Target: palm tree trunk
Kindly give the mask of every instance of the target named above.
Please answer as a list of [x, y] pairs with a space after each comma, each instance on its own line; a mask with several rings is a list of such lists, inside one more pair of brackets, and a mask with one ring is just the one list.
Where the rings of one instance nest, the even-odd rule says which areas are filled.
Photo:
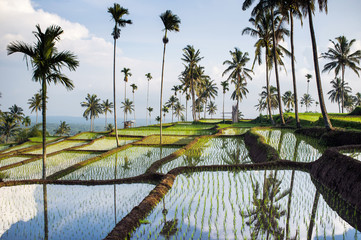
[[224, 113], [224, 104], [225, 98], [225, 94], [223, 91], [223, 124], [225, 122]]
[[113, 91], [114, 113], [114, 122], [115, 132], [117, 147], [119, 147], [119, 141], [117, 129], [117, 123], [116, 106], [116, 89], [115, 72], [115, 66], [116, 48], [116, 40], [114, 37], [114, 47], [113, 64]]
[[337, 103], [338, 101], [338, 105], [339, 113], [341, 113], [340, 101], [338, 99]]
[[319, 200], [320, 194], [318, 190], [316, 188], [316, 191], [313, 205], [312, 209], [312, 213], [311, 214], [309, 228], [307, 234], [307, 240], [311, 240], [313, 231], [313, 229], [315, 221], [315, 217], [317, 210], [317, 208]]
[[[147, 92], [147, 106], [146, 111], [148, 111], [149, 103], [149, 81], [148, 79]], [[148, 125], [148, 115], [146, 112], [146, 125]]]
[[296, 124], [297, 128], [299, 128], [301, 127], [298, 113], [298, 104], [297, 91], [296, 80], [295, 65], [294, 60], [295, 62], [294, 49], [294, 33], [293, 18], [292, 9], [290, 12], [291, 34], [291, 56], [292, 54], [291, 59], [292, 74], [293, 82], [294, 96], [295, 112]]
[[105, 129], [107, 125], [107, 112], [105, 112]]
[[[162, 143], [162, 103], [163, 91], [163, 87], [164, 71], [165, 54], [166, 48], [166, 43], [164, 42], [163, 56], [162, 65], [161, 83], [161, 87], [160, 104], [160, 146]], [[164, 39], [166, 39], [167, 34], [167, 30], [165, 30], [165, 34]]]
[[46, 177], [46, 95], [47, 89], [45, 76], [43, 77], [42, 88], [42, 102], [43, 100], [42, 109], [42, 131], [42, 136], [43, 140], [42, 144], [43, 150], [43, 178], [45, 181]]
[[136, 119], [135, 106], [135, 95], [133, 91], [133, 97], [134, 111], [134, 126], [136, 126]]
[[36, 126], [38, 122], [38, 110], [36, 108]]
[[[124, 109], [124, 127], [125, 125], [126, 120], [127, 122], [126, 116], [127, 118], [126, 114], [127, 115], [125, 108]], [[125, 83], [125, 87], [124, 92], [125, 96], [124, 97], [124, 104], [126, 100], [126, 81]]]
[[187, 122], [187, 118], [188, 106], [188, 101], [186, 96], [186, 120]]
[[48, 240], [48, 212], [47, 195], [47, 185], [45, 184], [43, 184], [43, 197], [44, 213], [44, 240]]
[[90, 131], [93, 132], [93, 115], [91, 115], [91, 120], [90, 118], [91, 122], [91, 126]]
[[197, 121], [195, 101], [195, 95], [194, 91], [193, 80], [191, 76], [191, 87], [192, 103], [192, 111], [193, 121]]
[[206, 111], [207, 99], [206, 100], [204, 106], [204, 119], [206, 119]]
[[342, 78], [341, 87], [342, 103], [342, 113], [344, 113], [344, 81], [345, 67], [346, 66], [342, 65]]
[[270, 120], [271, 120], [272, 125], [275, 125], [275, 122], [274, 122], [271, 110], [271, 97], [269, 79], [268, 70], [269, 72], [268, 61], [268, 46], [266, 46], [265, 63], [266, 61], [266, 81], [267, 95], [268, 97], [266, 98], [268, 111]]
[[324, 121], [325, 127], [328, 131], [333, 129], [332, 125], [329, 118], [326, 108], [323, 95], [322, 86], [319, 67], [318, 60], [317, 47], [313, 25], [312, 17], [312, 13], [310, 4], [308, 4], [308, 9], [309, 25], [312, 44], [313, 54], [314, 65], [315, 71], [316, 81], [319, 99], [319, 102]]
[[173, 122], [174, 117], [173, 119], [174, 116], [174, 106], [172, 105], [171, 109], [172, 107], [172, 124]]
[[276, 39], [275, 35], [274, 18], [274, 14], [273, 9], [271, 9], [272, 21], [272, 28], [273, 32], [272, 36], [273, 44], [273, 53], [275, 73], [277, 88], [278, 98], [279, 112], [282, 126], [285, 125], [285, 121], [284, 120], [282, 106], [281, 95], [279, 79], [278, 70], [278, 66], [276, 54]]

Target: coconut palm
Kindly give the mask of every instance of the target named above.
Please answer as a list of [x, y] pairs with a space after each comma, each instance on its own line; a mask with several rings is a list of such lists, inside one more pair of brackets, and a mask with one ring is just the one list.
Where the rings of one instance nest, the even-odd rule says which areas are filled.
[[110, 131], [110, 132], [114, 130], [114, 126], [110, 123], [106, 126], [106, 131]]
[[33, 70], [33, 80], [41, 83], [42, 87], [41, 94], [42, 92], [42, 111], [43, 119], [42, 123], [43, 127], [43, 178], [46, 179], [46, 109], [47, 87], [47, 83], [49, 84], [53, 82], [55, 84], [60, 83], [65, 86], [67, 90], [72, 90], [74, 86], [71, 80], [61, 72], [63, 67], [67, 67], [70, 71], [74, 71], [78, 67], [79, 63], [75, 55], [68, 51], [63, 51], [59, 52], [55, 46], [55, 43], [60, 40], [60, 36], [63, 32], [60, 26], [53, 25], [49, 27], [43, 33], [39, 25], [36, 25], [37, 32], [33, 32], [37, 40], [37, 41], [33, 46], [22, 42], [12, 42], [7, 47], [8, 55], [19, 52], [24, 54], [25, 58], [29, 57], [30, 58]]
[[196, 92], [196, 84], [197, 79], [201, 78], [201, 71], [202, 69], [198, 66], [197, 68], [197, 64], [204, 58], [200, 56], [200, 50], [195, 50], [194, 46], [188, 45], [183, 49], [183, 57], [181, 60], [185, 62], [186, 66], [186, 67], [183, 73], [182, 73], [184, 77], [184, 85], [186, 89], [189, 89], [191, 95], [192, 101], [192, 116], [194, 121], [198, 120], [197, 119], [196, 114], [196, 108], [195, 110], [196, 104], [195, 102], [196, 100], [195, 96]]
[[153, 110], [153, 108], [152, 107], [148, 107], [147, 110], [149, 115], [150, 123], [151, 125], [151, 113]]
[[172, 124], [173, 122], [174, 108], [175, 104], [179, 101], [178, 98], [173, 95], [169, 98], [169, 99], [167, 103], [166, 102], [166, 106], [169, 108], [170, 107], [172, 111]]
[[282, 97], [282, 100], [287, 109], [288, 112], [290, 112], [292, 108], [296, 107], [295, 106], [294, 98], [294, 94], [290, 91], [286, 91]]
[[355, 95], [355, 99], [356, 101], [355, 102], [355, 106], [361, 106], [361, 93], [359, 92], [358, 91]]
[[[115, 129], [117, 129], [117, 125], [116, 104], [116, 89], [115, 72], [116, 66], [115, 68], [116, 48], [116, 41], [120, 36], [121, 27], [125, 27], [128, 24], [132, 24], [132, 21], [130, 20], [123, 19], [123, 16], [129, 14], [128, 9], [121, 7], [118, 3], [114, 3], [113, 7], [109, 7], [107, 12], [111, 14], [111, 18], [114, 22], [114, 25], [112, 33], [113, 38], [114, 42], [113, 59], [113, 92], [114, 114], [114, 123]], [[117, 146], [119, 146], [119, 142], [118, 135], [117, 131], [115, 131], [116, 139]]]
[[31, 120], [29, 116], [27, 116], [23, 118], [22, 121], [22, 125], [26, 126], [24, 127], [29, 127], [31, 124]]
[[307, 94], [309, 94], [309, 84], [310, 80], [312, 77], [312, 75], [310, 74], [306, 74], [305, 76], [307, 80]]
[[110, 102], [107, 98], [104, 102], [104, 99], [101, 105], [102, 111], [105, 115], [105, 129], [107, 126], [107, 115], [108, 111], [110, 113], [112, 113], [112, 110], [110, 110], [114, 107], [112, 102]]
[[[230, 51], [230, 54], [232, 58], [231, 60], [227, 60], [223, 62], [223, 65], [228, 65], [227, 69], [222, 73], [222, 76], [229, 73], [229, 75], [227, 79], [229, 81], [230, 79], [234, 80], [236, 92], [238, 92], [243, 81], [245, 84], [246, 82], [247, 77], [248, 79], [252, 80], [252, 78], [249, 74], [253, 71], [252, 70], [245, 67], [245, 66], [250, 59], [248, 58], [248, 54], [247, 52], [243, 53], [237, 48], [235, 46], [234, 51]], [[237, 114], [236, 120], [238, 123], [238, 114], [239, 108], [240, 94], [236, 93], [236, 98], [237, 104], [236, 103]]]
[[[133, 97], [133, 102], [135, 105], [135, 92], [138, 88], [136, 84], [135, 85], [134, 83], [130, 85], [132, 89]], [[134, 121], [136, 121], [135, 109], [134, 112]]]
[[160, 122], [160, 116], [158, 116], [154, 119], [158, 122]]
[[171, 10], [166, 10], [166, 12], [162, 13], [160, 17], [164, 25], [164, 29], [165, 33], [163, 39], [164, 48], [163, 49], [162, 72], [161, 77], [161, 86], [160, 107], [160, 144], [162, 144], [162, 108], [163, 104], [162, 100], [163, 96], [163, 89], [164, 69], [165, 53], [166, 49], [166, 45], [169, 41], [168, 37], [167, 36], [168, 31], [174, 31], [178, 32], [179, 30], [179, 25], [181, 21], [177, 15], [173, 14]]
[[314, 101], [314, 99], [312, 99], [311, 95], [306, 93], [302, 96], [301, 101], [301, 105], [305, 105], [306, 109], [306, 112], [308, 112], [308, 109]]
[[131, 102], [128, 98], [123, 102], [121, 102], [122, 106], [121, 107], [123, 110], [125, 114], [125, 120], [123, 121], [127, 121], [127, 116], [128, 112], [129, 114], [133, 113], [131, 112], [134, 111], [134, 105], [132, 101]]
[[257, 110], [261, 113], [262, 112], [267, 108], [267, 104], [266, 100], [261, 97], [262, 98], [258, 99], [258, 104], [255, 105], [256, 109]]
[[[145, 75], [147, 79], [147, 84], [148, 82], [147, 87], [147, 102], [146, 109], [150, 108], [149, 107], [149, 83], [152, 78], [151, 73], [149, 73], [145, 74]], [[148, 125], [148, 115], [146, 112], [146, 125]]]
[[174, 106], [174, 114], [178, 119], [178, 121], [180, 121], [180, 117], [183, 117], [184, 116], [183, 112], [185, 109], [184, 105], [183, 105], [178, 101], [177, 101]]
[[[273, 109], [273, 110], [278, 108], [278, 104], [277, 91], [276, 87], [270, 85], [270, 87], [268, 91], [266, 86], [264, 86], [261, 88], [265, 90], [263, 90], [260, 95], [262, 100], [263, 100], [270, 103], [270, 108]], [[268, 95], [268, 92], [270, 92], [270, 95]], [[268, 97], [269, 96], [271, 97]]]
[[[333, 46], [334, 47], [329, 47], [327, 52], [321, 54], [321, 57], [330, 60], [327, 64], [326, 63], [322, 72], [330, 71], [334, 69], [335, 73], [335, 78], [339, 74], [341, 69], [341, 75], [342, 85], [344, 85], [345, 79], [345, 74], [346, 66], [352, 70], [359, 76], [359, 72], [361, 68], [356, 65], [360, 63], [361, 55], [361, 50], [358, 50], [352, 53], [351, 50], [352, 45], [355, 43], [355, 39], [348, 41], [345, 36], [340, 36], [336, 38], [336, 42], [330, 40]], [[342, 114], [344, 107], [344, 101], [345, 89], [341, 88], [341, 96]]]
[[215, 99], [215, 98], [218, 94], [218, 88], [215, 83], [214, 80], [211, 80], [207, 78], [203, 81], [202, 87], [202, 91], [201, 98], [205, 99], [204, 100], [204, 118], [206, 118], [206, 108], [208, 100], [208, 99], [210, 100]]
[[15, 121], [15, 122], [20, 123], [24, 117], [26, 115], [23, 113], [23, 109], [15, 104], [9, 108], [10, 112], [10, 113], [13, 117]]
[[209, 101], [211, 102], [207, 105], [207, 109], [209, 116], [210, 114], [212, 119], [213, 119], [213, 115], [216, 113], [217, 109], [217, 107], [213, 101]]
[[335, 102], [338, 104], [339, 112], [340, 114], [341, 112], [340, 102], [341, 104], [342, 102], [342, 90], [346, 96], [347, 95], [350, 93], [351, 93], [351, 89], [348, 85], [348, 83], [344, 82], [339, 78], [336, 78], [330, 82], [332, 86], [332, 89], [327, 93], [329, 96], [329, 100], [330, 98], [331, 102]]
[[[324, 122], [325, 128], [328, 130], [332, 130], [333, 128], [329, 118], [325, 104], [323, 92], [322, 88], [322, 84], [319, 66], [318, 59], [319, 58], [317, 50], [317, 46], [314, 28], [312, 15], [314, 14], [315, 6], [315, 0], [308, 0], [306, 1], [298, 1], [298, 5], [302, 11], [305, 16], [307, 15], [309, 20], [309, 24], [311, 40], [312, 44], [314, 66], [316, 83], [317, 87], [318, 94], [320, 107]], [[325, 11], [327, 14], [327, 0], [319, 0], [317, 1], [320, 11], [326, 10]]]
[[41, 99], [41, 95], [40, 93], [36, 93], [32, 98], [28, 99], [29, 108], [31, 111], [31, 113], [36, 112], [36, 125], [38, 122], [38, 111], [41, 111], [41, 106], [42, 102]]
[[242, 98], [246, 98], [247, 93], [249, 93], [249, 92], [247, 88], [247, 82], [243, 80], [238, 84], [237, 85], [236, 79], [232, 79], [231, 82], [232, 83], [238, 88], [234, 90], [231, 95], [231, 99], [233, 100], [237, 100], [241, 102], [244, 99]]
[[100, 113], [101, 114], [103, 113], [102, 109], [102, 105], [100, 103], [100, 99], [99, 97], [98, 99], [96, 94], [89, 95], [91, 94], [88, 93], [86, 98], [85, 99], [86, 101], [81, 102], [81, 106], [86, 108], [83, 114], [83, 117], [87, 120], [90, 118], [91, 125], [90, 130], [92, 133], [93, 129], [93, 124], [94, 118], [98, 118]]
[[168, 114], [169, 112], [169, 107], [165, 105], [164, 105], [162, 109], [163, 115], [164, 120], [167, 112]]
[[70, 128], [69, 124], [68, 124], [64, 121], [60, 121], [60, 123], [59, 127], [55, 130], [54, 129], [55, 134], [62, 136], [65, 135], [69, 136], [71, 128]]
[[20, 128], [19, 128], [17, 123], [14, 118], [13, 115], [8, 112], [2, 112], [1, 115], [2, 121], [0, 121], [0, 134], [4, 136], [5, 136], [5, 142], [7, 143], [9, 139], [10, 138], [14, 136], [19, 132]]
[[225, 94], [228, 90], [229, 92], [229, 85], [228, 81], [222, 81], [221, 83], [223, 95], [223, 109], [222, 114], [223, 122], [225, 121], [224, 114], [224, 106]]

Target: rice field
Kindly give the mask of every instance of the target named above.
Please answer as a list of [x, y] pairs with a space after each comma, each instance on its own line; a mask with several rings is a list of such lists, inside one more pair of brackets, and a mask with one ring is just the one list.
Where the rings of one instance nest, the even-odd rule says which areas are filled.
[[178, 150], [178, 148], [164, 147], [132, 147], [113, 154], [103, 159], [88, 165], [76, 171], [61, 178], [63, 180], [104, 180], [125, 178], [137, 176], [143, 174], [149, 168], [151, 164], [158, 160], [165, 157]]
[[[110, 150], [116, 148], [117, 148], [116, 138], [114, 137], [105, 137], [107, 138], [103, 138], [95, 140], [94, 143], [91, 144], [86, 146], [77, 148], [77, 149], [82, 150]], [[119, 138], [119, 145], [122, 146], [136, 141], [140, 139], [128, 138]]]
[[[89, 186], [81, 186], [73, 185], [69, 186], [55, 185], [26, 185], [0, 188], [0, 210], [1, 214], [0, 223], [0, 239], [4, 240], [27, 239], [103, 239], [114, 227], [117, 222], [121, 219], [134, 207], [139, 204], [144, 197], [155, 187], [149, 184], [123, 184], [121, 185]], [[46, 209], [44, 212], [44, 204], [46, 204]]]
[[[73, 165], [77, 163], [81, 162], [93, 157], [97, 156], [99, 154], [89, 153], [67, 152], [63, 152], [47, 158], [46, 167], [46, 175], [48, 176]], [[43, 165], [42, 162], [42, 158], [33, 162], [6, 170], [1, 172], [7, 177], [3, 180], [6, 181], [17, 180], [38, 179], [42, 178], [42, 169]]]
[[[289, 226], [289, 237], [296, 237], [296, 239], [307, 239], [307, 234], [312, 214], [312, 208], [315, 203], [315, 196], [317, 191], [308, 174], [296, 171], [291, 192], [291, 181], [292, 171], [253, 171], [245, 172], [207, 172], [179, 175], [176, 179], [171, 190], [166, 195], [163, 202], [159, 204], [145, 220], [150, 224], [142, 224], [132, 235], [131, 239], [266, 239], [268, 234], [271, 239], [284, 239], [286, 225]], [[314, 216], [315, 223], [311, 239], [330, 239], [339, 236], [343, 236], [347, 239], [358, 239], [355, 230], [327, 205], [321, 196], [317, 202], [318, 208]], [[269, 217], [275, 223], [272, 227], [266, 223]], [[290, 197], [292, 204], [287, 204]], [[286, 218], [289, 211], [290, 217]], [[272, 203], [269, 199], [275, 199]]]
[[103, 134], [94, 132], [84, 132], [79, 134], [78, 134], [71, 137], [68, 139], [95, 139], [100, 137], [104, 135]]
[[[82, 145], [88, 143], [85, 141], [69, 141], [63, 140], [65, 141], [58, 142], [47, 146], [46, 148], [47, 154], [48, 154], [59, 151], [69, 148]], [[42, 148], [39, 149], [28, 151], [25, 153], [32, 154], [42, 154]]]
[[8, 148], [1, 152], [0, 153], [7, 153], [12, 151], [24, 149], [32, 146], [38, 145], [40, 143], [33, 142], [27, 141], [29, 142], [26, 142], [22, 144], [11, 147]]
[[30, 158], [26, 157], [12, 156], [9, 157], [1, 158], [0, 161], [0, 168], [5, 166], [9, 165], [23, 161]]
[[228, 128], [223, 130], [223, 134], [221, 135], [240, 135], [245, 133], [250, 129], [248, 128]]

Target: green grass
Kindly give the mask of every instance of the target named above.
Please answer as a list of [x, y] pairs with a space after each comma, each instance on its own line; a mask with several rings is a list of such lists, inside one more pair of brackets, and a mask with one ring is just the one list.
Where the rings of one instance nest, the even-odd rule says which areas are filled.
[[[43, 142], [42, 141], [42, 137], [33, 137], [28, 139], [30, 140], [28, 141], [39, 143]], [[59, 138], [59, 136], [47, 136], [46, 138], [46, 142], [52, 141]]]

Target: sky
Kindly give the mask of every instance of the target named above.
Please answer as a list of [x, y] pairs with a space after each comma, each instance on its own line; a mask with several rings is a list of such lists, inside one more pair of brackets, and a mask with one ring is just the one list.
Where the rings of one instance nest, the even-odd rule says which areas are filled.
[[[169, 89], [180, 84], [178, 77], [184, 68], [182, 61], [182, 49], [188, 45], [192, 45], [199, 50], [204, 59], [199, 63], [205, 67], [205, 72], [218, 84], [218, 96], [215, 100], [218, 107], [217, 117], [221, 117], [222, 107], [222, 94], [220, 82], [226, 80], [226, 76], [222, 77], [222, 72], [227, 68], [222, 63], [231, 57], [229, 51], [237, 47], [243, 52], [248, 52], [251, 59], [247, 67], [251, 68], [254, 57], [254, 44], [256, 39], [248, 35], [242, 35], [242, 30], [249, 26], [250, 10], [242, 11], [242, 0], [124, 0], [115, 2], [128, 9], [130, 14], [123, 18], [132, 20], [133, 24], [121, 29], [121, 35], [117, 42], [116, 71], [117, 106], [120, 116], [120, 102], [124, 100], [124, 86], [123, 75], [120, 71], [125, 67], [130, 68], [132, 73], [127, 86], [127, 97], [133, 98], [130, 86], [133, 82], [139, 87], [135, 94], [135, 106], [137, 118], [145, 118], [146, 111], [147, 81], [145, 74], [149, 72], [154, 77], [150, 82], [149, 105], [154, 108], [152, 119], [159, 115], [160, 81], [163, 45], [162, 40], [164, 27], [158, 15], [169, 9], [181, 19], [180, 32], [169, 32], [165, 63], [164, 92], [163, 103], [174, 93]], [[75, 72], [63, 71], [74, 83], [75, 89], [69, 92], [61, 85], [49, 85], [48, 90], [48, 102], [47, 116], [82, 116], [84, 110], [80, 105], [88, 93], [95, 94], [103, 100], [108, 99], [113, 101], [112, 71], [113, 67], [113, 39], [111, 35], [113, 23], [107, 9], [116, 1], [102, 0], [0, 0], [0, 91], [2, 95], [0, 110], [7, 111], [14, 103], [23, 108], [26, 115], [36, 116], [29, 109], [27, 102], [40, 88], [40, 84], [31, 80], [32, 72], [27, 67], [22, 54], [14, 54], [7, 57], [6, 47], [11, 41], [19, 40], [30, 44], [36, 41], [33, 32], [37, 23], [44, 30], [53, 23], [62, 27], [64, 31], [60, 41], [57, 45], [59, 50], [70, 50], [79, 57], [80, 65]], [[344, 34], [349, 39], [356, 39], [353, 50], [361, 49], [361, 30], [358, 26], [361, 21], [361, 0], [348, 0], [344, 1], [330, 0], [328, 4], [328, 14], [317, 12], [314, 21], [319, 56], [331, 46], [329, 40]], [[298, 96], [306, 93], [307, 84], [305, 76], [308, 72], [314, 76], [311, 44], [307, 18], [302, 27], [298, 19], [295, 23], [295, 49]], [[246, 118], [255, 118], [259, 113], [255, 108], [262, 88], [265, 84], [265, 65], [255, 65], [253, 80], [248, 83], [249, 95], [240, 103], [240, 110]], [[337, 104], [329, 102], [327, 92], [331, 90], [330, 81], [336, 76], [332, 73], [322, 73], [322, 83], [328, 112], [338, 112]], [[280, 72], [281, 93], [292, 89], [292, 79], [290, 61], [285, 58], [286, 70]], [[345, 79], [352, 89], [352, 93], [361, 92], [361, 79], [350, 70], [346, 70]], [[231, 92], [226, 92], [225, 112], [230, 112], [234, 101], [230, 100]], [[318, 102], [315, 79], [310, 81], [310, 94]], [[282, 45], [289, 49], [289, 41], [287, 37]], [[321, 69], [326, 64], [325, 59], [319, 59]], [[274, 75], [272, 71], [271, 84], [276, 85]], [[321, 112], [314, 105], [311, 110]], [[185, 99], [182, 95], [181, 103], [185, 105]], [[188, 121], [192, 117], [188, 110]], [[301, 112], [306, 110], [302, 107]]]

